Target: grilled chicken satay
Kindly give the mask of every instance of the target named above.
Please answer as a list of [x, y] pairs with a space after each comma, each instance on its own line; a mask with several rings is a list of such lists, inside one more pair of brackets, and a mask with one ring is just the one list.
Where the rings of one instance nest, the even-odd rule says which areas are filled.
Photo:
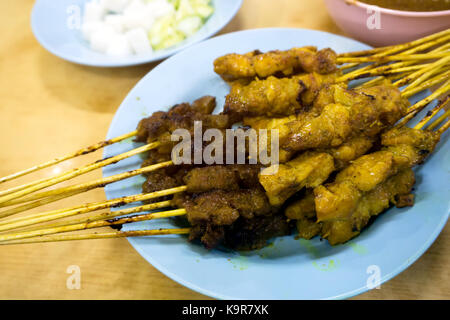
[[336, 148], [305, 152], [292, 160], [279, 165], [278, 170], [275, 174], [269, 174], [273, 167], [266, 168], [259, 176], [259, 181], [264, 188], [272, 206], [280, 206], [289, 198], [297, 192], [304, 188], [313, 188], [321, 184], [328, 179], [332, 172], [339, 170], [346, 166], [353, 160], [361, 156], [372, 147], [374, 140], [363, 136], [359, 136], [351, 139], [347, 142]]
[[[338, 147], [319, 149], [317, 151], [329, 153], [335, 160], [335, 168], [338, 170], [344, 167], [351, 161], [366, 153], [373, 145], [375, 138], [364, 135], [358, 135], [350, 138]], [[305, 115], [292, 115], [292, 116], [280, 118], [256, 117], [252, 117], [244, 118], [243, 123], [245, 126], [249, 126], [255, 130], [264, 129], [268, 129], [268, 146], [271, 146], [270, 135], [271, 129], [278, 129], [278, 133], [280, 138], [286, 137], [290, 133], [289, 126], [286, 124], [298, 120]], [[291, 159], [297, 152], [295, 151], [290, 151], [280, 148], [279, 151], [279, 163], [285, 163]]]
[[288, 116], [308, 111], [321, 88], [326, 85], [334, 83], [339, 73], [323, 75], [316, 73], [309, 73], [287, 78], [278, 78], [271, 76], [264, 80], [258, 80], [253, 81], [248, 84], [236, 83], [231, 87], [230, 93], [226, 96], [226, 100], [223, 113], [231, 115], [236, 122], [240, 121], [244, 117], [264, 116], [273, 117], [279, 117]]
[[264, 53], [257, 50], [244, 54], [230, 54], [217, 58], [214, 62], [214, 71], [227, 81], [233, 81], [243, 79], [266, 78], [270, 76], [289, 76], [301, 72], [315, 72], [323, 74], [331, 73], [337, 71], [336, 62], [337, 54], [329, 48], [318, 51], [316, 47], [303, 47], [301, 48], [294, 48], [284, 51], [277, 50]]
[[334, 148], [322, 149], [318, 149], [318, 151], [322, 151], [327, 153], [331, 155], [334, 159], [335, 170], [340, 170], [347, 166], [354, 160], [358, 158], [363, 155], [372, 148], [376, 140], [376, 137], [370, 137], [363, 135], [358, 136], [354, 136], [339, 146]]
[[284, 164], [280, 164], [277, 168], [274, 166], [264, 169], [259, 176], [259, 180], [265, 191], [269, 199], [271, 205], [279, 207], [289, 198], [294, 194], [304, 188], [312, 188], [323, 183], [335, 169], [333, 157], [327, 153], [311, 151], [305, 153]]
[[411, 206], [414, 198], [411, 191], [415, 182], [414, 174], [411, 168], [407, 168], [401, 170], [396, 174], [377, 186], [372, 190], [362, 194], [360, 199], [349, 217], [321, 222], [317, 222], [314, 192], [310, 189], [302, 199], [296, 201], [287, 207], [285, 212], [286, 216], [290, 219], [296, 220], [297, 228], [300, 238], [310, 239], [318, 235], [328, 240], [331, 245], [335, 245], [344, 243], [358, 235], [367, 224], [372, 217], [376, 216], [388, 208], [393, 204], [398, 207]]
[[347, 219], [353, 215], [365, 193], [370, 192], [391, 177], [403, 170], [409, 169], [418, 164], [422, 163], [426, 156], [433, 151], [439, 140], [439, 134], [435, 132], [413, 129], [405, 127], [395, 128], [382, 135], [383, 150], [360, 157], [336, 176], [335, 182], [314, 188], [315, 200], [315, 204], [318, 221], [326, 222]]
[[352, 136], [363, 134], [369, 137], [373, 137], [383, 130], [393, 125], [406, 114], [409, 103], [407, 99], [401, 97], [401, 93], [395, 86], [388, 84], [354, 90], [345, 90], [335, 86], [334, 103], [324, 105], [319, 116], [309, 115], [283, 125], [283, 136], [280, 135], [280, 146], [287, 151], [299, 151], [314, 148], [324, 148], [337, 147], [347, 140]]

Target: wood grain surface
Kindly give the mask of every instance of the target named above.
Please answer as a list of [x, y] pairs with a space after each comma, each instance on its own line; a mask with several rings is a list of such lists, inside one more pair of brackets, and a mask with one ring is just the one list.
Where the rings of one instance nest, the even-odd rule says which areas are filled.
[[[5, 175], [69, 152], [103, 139], [117, 107], [137, 81], [152, 69], [155, 64], [119, 69], [100, 69], [81, 66], [64, 61], [50, 54], [39, 45], [33, 36], [30, 27], [30, 13], [34, 1], [28, 0], [0, 1], [0, 34], [2, 41], [0, 48], [0, 176]], [[0, 299], [208, 299], [180, 285], [164, 276], [144, 260], [130, 245], [125, 238], [82, 242], [0, 247]], [[447, 226], [429, 250], [410, 268], [376, 290], [360, 295], [355, 299], [421, 299], [450, 298], [450, 279], [449, 275], [450, 253], [450, 230]], [[261, 27], [295, 27], [322, 30], [334, 33], [341, 33], [329, 17], [322, 2], [318, 0], [245, 0], [243, 6], [238, 14], [222, 33]], [[70, 290], [66, 288], [67, 268], [72, 265], [80, 266], [82, 274], [82, 285], [80, 290]], [[98, 190], [57, 203], [58, 207], [106, 199], [102, 190]], [[97, 159], [101, 154], [96, 153], [32, 175], [33, 178], [48, 176], [55, 170], [61, 170]], [[82, 180], [100, 176], [100, 171], [86, 176]]]

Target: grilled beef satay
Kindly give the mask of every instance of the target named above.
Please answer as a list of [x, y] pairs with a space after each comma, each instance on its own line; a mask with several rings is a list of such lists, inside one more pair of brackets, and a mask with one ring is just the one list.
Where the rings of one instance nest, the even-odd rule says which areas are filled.
[[316, 47], [303, 47], [301, 48], [294, 48], [284, 51], [277, 50], [264, 53], [257, 50], [244, 54], [230, 54], [217, 58], [214, 62], [214, 71], [227, 81], [233, 81], [243, 79], [266, 78], [270, 76], [289, 76], [301, 72], [315, 72], [323, 74], [331, 73], [337, 71], [336, 62], [337, 54], [329, 48], [318, 51]]

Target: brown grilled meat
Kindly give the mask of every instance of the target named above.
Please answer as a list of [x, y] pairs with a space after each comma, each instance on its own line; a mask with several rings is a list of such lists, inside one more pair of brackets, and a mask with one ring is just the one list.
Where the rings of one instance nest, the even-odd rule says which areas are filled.
[[173, 106], [169, 111], [165, 112], [161, 111], [153, 113], [150, 117], [142, 119], [138, 124], [136, 141], [148, 143], [158, 141], [161, 143], [161, 147], [159, 147], [160, 153], [166, 153], [170, 154], [171, 149], [175, 143], [171, 141], [171, 133], [177, 129], [186, 129], [193, 134], [194, 124], [195, 121], [201, 121], [203, 132], [209, 128], [224, 129], [230, 128], [231, 124], [228, 115], [220, 114], [215, 115], [211, 114], [216, 105], [215, 97], [205, 96], [193, 102], [192, 104], [184, 103]]
[[190, 240], [199, 239], [208, 248], [212, 248], [222, 243], [226, 234], [224, 227], [232, 226], [239, 219], [243, 219], [250, 221], [261, 216], [272, 215], [273, 211], [263, 190], [259, 188], [253, 189], [242, 189], [230, 191], [217, 190], [191, 195], [178, 195], [174, 198], [174, 202], [177, 206], [185, 208], [187, 212], [187, 218], [192, 227], [190, 235]]

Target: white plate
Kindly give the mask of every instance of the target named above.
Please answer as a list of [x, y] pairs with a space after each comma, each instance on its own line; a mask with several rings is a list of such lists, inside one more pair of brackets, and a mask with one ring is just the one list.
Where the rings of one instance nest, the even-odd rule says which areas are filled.
[[88, 0], [37, 0], [32, 11], [31, 20], [32, 29], [35, 36], [44, 48], [53, 54], [59, 57], [72, 62], [85, 65], [101, 67], [118, 67], [142, 64], [160, 60], [172, 55], [194, 44], [212, 36], [222, 29], [237, 13], [242, 3], [242, 0], [212, 0], [215, 10], [202, 28], [196, 33], [175, 46], [162, 50], [155, 51], [151, 54], [139, 55], [132, 55], [124, 57], [119, 57], [109, 56], [92, 50], [87, 42], [83, 38], [80, 30], [72, 27], [74, 21], [73, 17], [78, 14], [82, 15], [84, 4]]

